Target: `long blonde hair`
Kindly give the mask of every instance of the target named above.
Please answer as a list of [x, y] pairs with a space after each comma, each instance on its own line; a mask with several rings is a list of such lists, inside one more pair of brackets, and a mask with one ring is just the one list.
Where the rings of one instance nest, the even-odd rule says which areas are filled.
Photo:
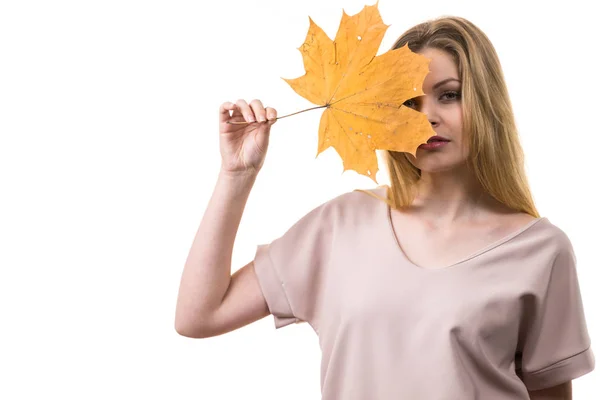
[[[524, 155], [520, 142], [511, 103], [498, 56], [490, 40], [479, 28], [469, 21], [461, 17], [445, 16], [424, 22], [413, 27], [401, 35], [391, 49], [397, 49], [407, 44], [411, 51], [418, 52], [426, 48], [435, 48], [447, 52], [456, 63], [462, 83], [463, 127], [466, 139], [469, 144], [468, 166], [473, 172], [485, 191], [495, 199], [512, 209], [530, 214], [535, 217], [539, 217], [529, 187], [524, 167]], [[380, 198], [394, 209], [398, 209], [409, 206], [414, 201], [416, 185], [422, 172], [412, 164], [407, 157], [407, 153], [385, 150], [383, 156], [391, 179], [386, 198]]]

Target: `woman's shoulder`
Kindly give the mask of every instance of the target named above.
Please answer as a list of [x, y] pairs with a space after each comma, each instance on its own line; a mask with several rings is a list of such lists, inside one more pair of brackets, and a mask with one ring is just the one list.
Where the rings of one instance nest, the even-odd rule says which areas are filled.
[[316, 206], [311, 207], [306, 217], [313, 216], [317, 216], [321, 219], [331, 218], [340, 219], [359, 217], [365, 212], [370, 213], [377, 209], [377, 204], [385, 204], [384, 201], [386, 194], [386, 186], [379, 186], [374, 188], [359, 188], [343, 192], [321, 202], [316, 203]]
[[358, 188], [346, 194], [352, 199], [359, 202], [368, 202], [379, 201], [384, 200], [385, 201], [389, 187], [388, 185], [380, 185], [376, 187], [366, 188]]
[[381, 185], [373, 188], [357, 188], [345, 191], [330, 197], [318, 204], [319, 207], [327, 206], [329, 207], [334, 206], [355, 205], [356, 203], [363, 204], [366, 202], [370, 202], [375, 201], [381, 198], [385, 198], [387, 191], [387, 185]]
[[385, 188], [379, 187], [375, 188], [355, 189], [343, 192], [324, 200], [313, 200], [313, 204], [308, 206], [306, 211], [300, 213], [300, 215], [293, 225], [294, 231], [301, 227], [304, 230], [309, 230], [313, 227], [321, 227], [318, 229], [341, 229], [353, 224], [361, 224], [369, 221], [380, 212], [381, 209], [377, 207], [378, 197], [385, 196]]
[[558, 252], [573, 252], [573, 247], [572, 242], [566, 228], [565, 228], [559, 223], [554, 223], [547, 217], [539, 217], [525, 216], [521, 219], [527, 223], [521, 226], [529, 228], [530, 233], [536, 237], [540, 242], [540, 244], [544, 243], [553, 247]]
[[325, 203], [328, 204], [332, 207], [341, 208], [352, 207], [361, 207], [375, 204], [376, 203], [385, 200], [387, 189], [387, 185], [381, 185], [374, 188], [358, 188], [339, 194]]

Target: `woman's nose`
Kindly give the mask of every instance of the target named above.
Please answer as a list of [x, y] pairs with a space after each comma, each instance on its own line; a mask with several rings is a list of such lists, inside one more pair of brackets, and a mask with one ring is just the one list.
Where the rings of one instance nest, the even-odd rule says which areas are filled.
[[428, 102], [426, 98], [423, 100], [419, 111], [424, 114], [425, 114], [429, 122], [434, 126], [436, 126], [439, 122], [438, 118], [433, 105]]

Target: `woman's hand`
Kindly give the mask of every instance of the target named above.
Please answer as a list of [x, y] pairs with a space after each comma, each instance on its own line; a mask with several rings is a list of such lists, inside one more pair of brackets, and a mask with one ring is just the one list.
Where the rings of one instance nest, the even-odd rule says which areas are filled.
[[[222, 164], [221, 168], [223, 172], [234, 174], [258, 173], [264, 162], [268, 146], [271, 126], [276, 122], [277, 112], [274, 108], [269, 107], [265, 108], [260, 100], [252, 100], [249, 104], [241, 98], [236, 103], [226, 102], [221, 105], [219, 110], [220, 148], [222, 159]], [[228, 122], [245, 122], [244, 124], [232, 124]]]

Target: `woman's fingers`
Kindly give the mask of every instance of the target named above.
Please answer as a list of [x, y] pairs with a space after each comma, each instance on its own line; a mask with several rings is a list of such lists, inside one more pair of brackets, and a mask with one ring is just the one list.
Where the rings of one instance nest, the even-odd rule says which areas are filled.
[[222, 103], [219, 109], [219, 120], [221, 123], [226, 122], [230, 119], [230, 111], [234, 111], [236, 109], [236, 105], [230, 102], [226, 102]]
[[268, 121], [273, 120], [277, 118], [277, 112], [274, 108], [270, 107], [266, 107], [265, 112], [266, 110], [266, 116]]
[[256, 119], [258, 122], [262, 122], [266, 121], [266, 114], [265, 109], [261, 101], [257, 99], [255, 99], [251, 101], [250, 105], [252, 109]]
[[271, 107], [264, 107], [261, 101], [257, 99], [252, 100], [249, 105], [244, 99], [240, 99], [235, 103], [229, 102], [229, 101], [222, 103], [219, 109], [219, 119], [221, 123], [224, 123], [231, 120], [240, 120], [242, 119], [249, 123], [258, 121], [259, 122], [263, 122], [267, 121], [272, 122], [277, 119], [277, 111]]
[[241, 99], [240, 99], [235, 103], [238, 107], [246, 122], [255, 122], [256, 120], [255, 116], [252, 110], [245, 100]]

